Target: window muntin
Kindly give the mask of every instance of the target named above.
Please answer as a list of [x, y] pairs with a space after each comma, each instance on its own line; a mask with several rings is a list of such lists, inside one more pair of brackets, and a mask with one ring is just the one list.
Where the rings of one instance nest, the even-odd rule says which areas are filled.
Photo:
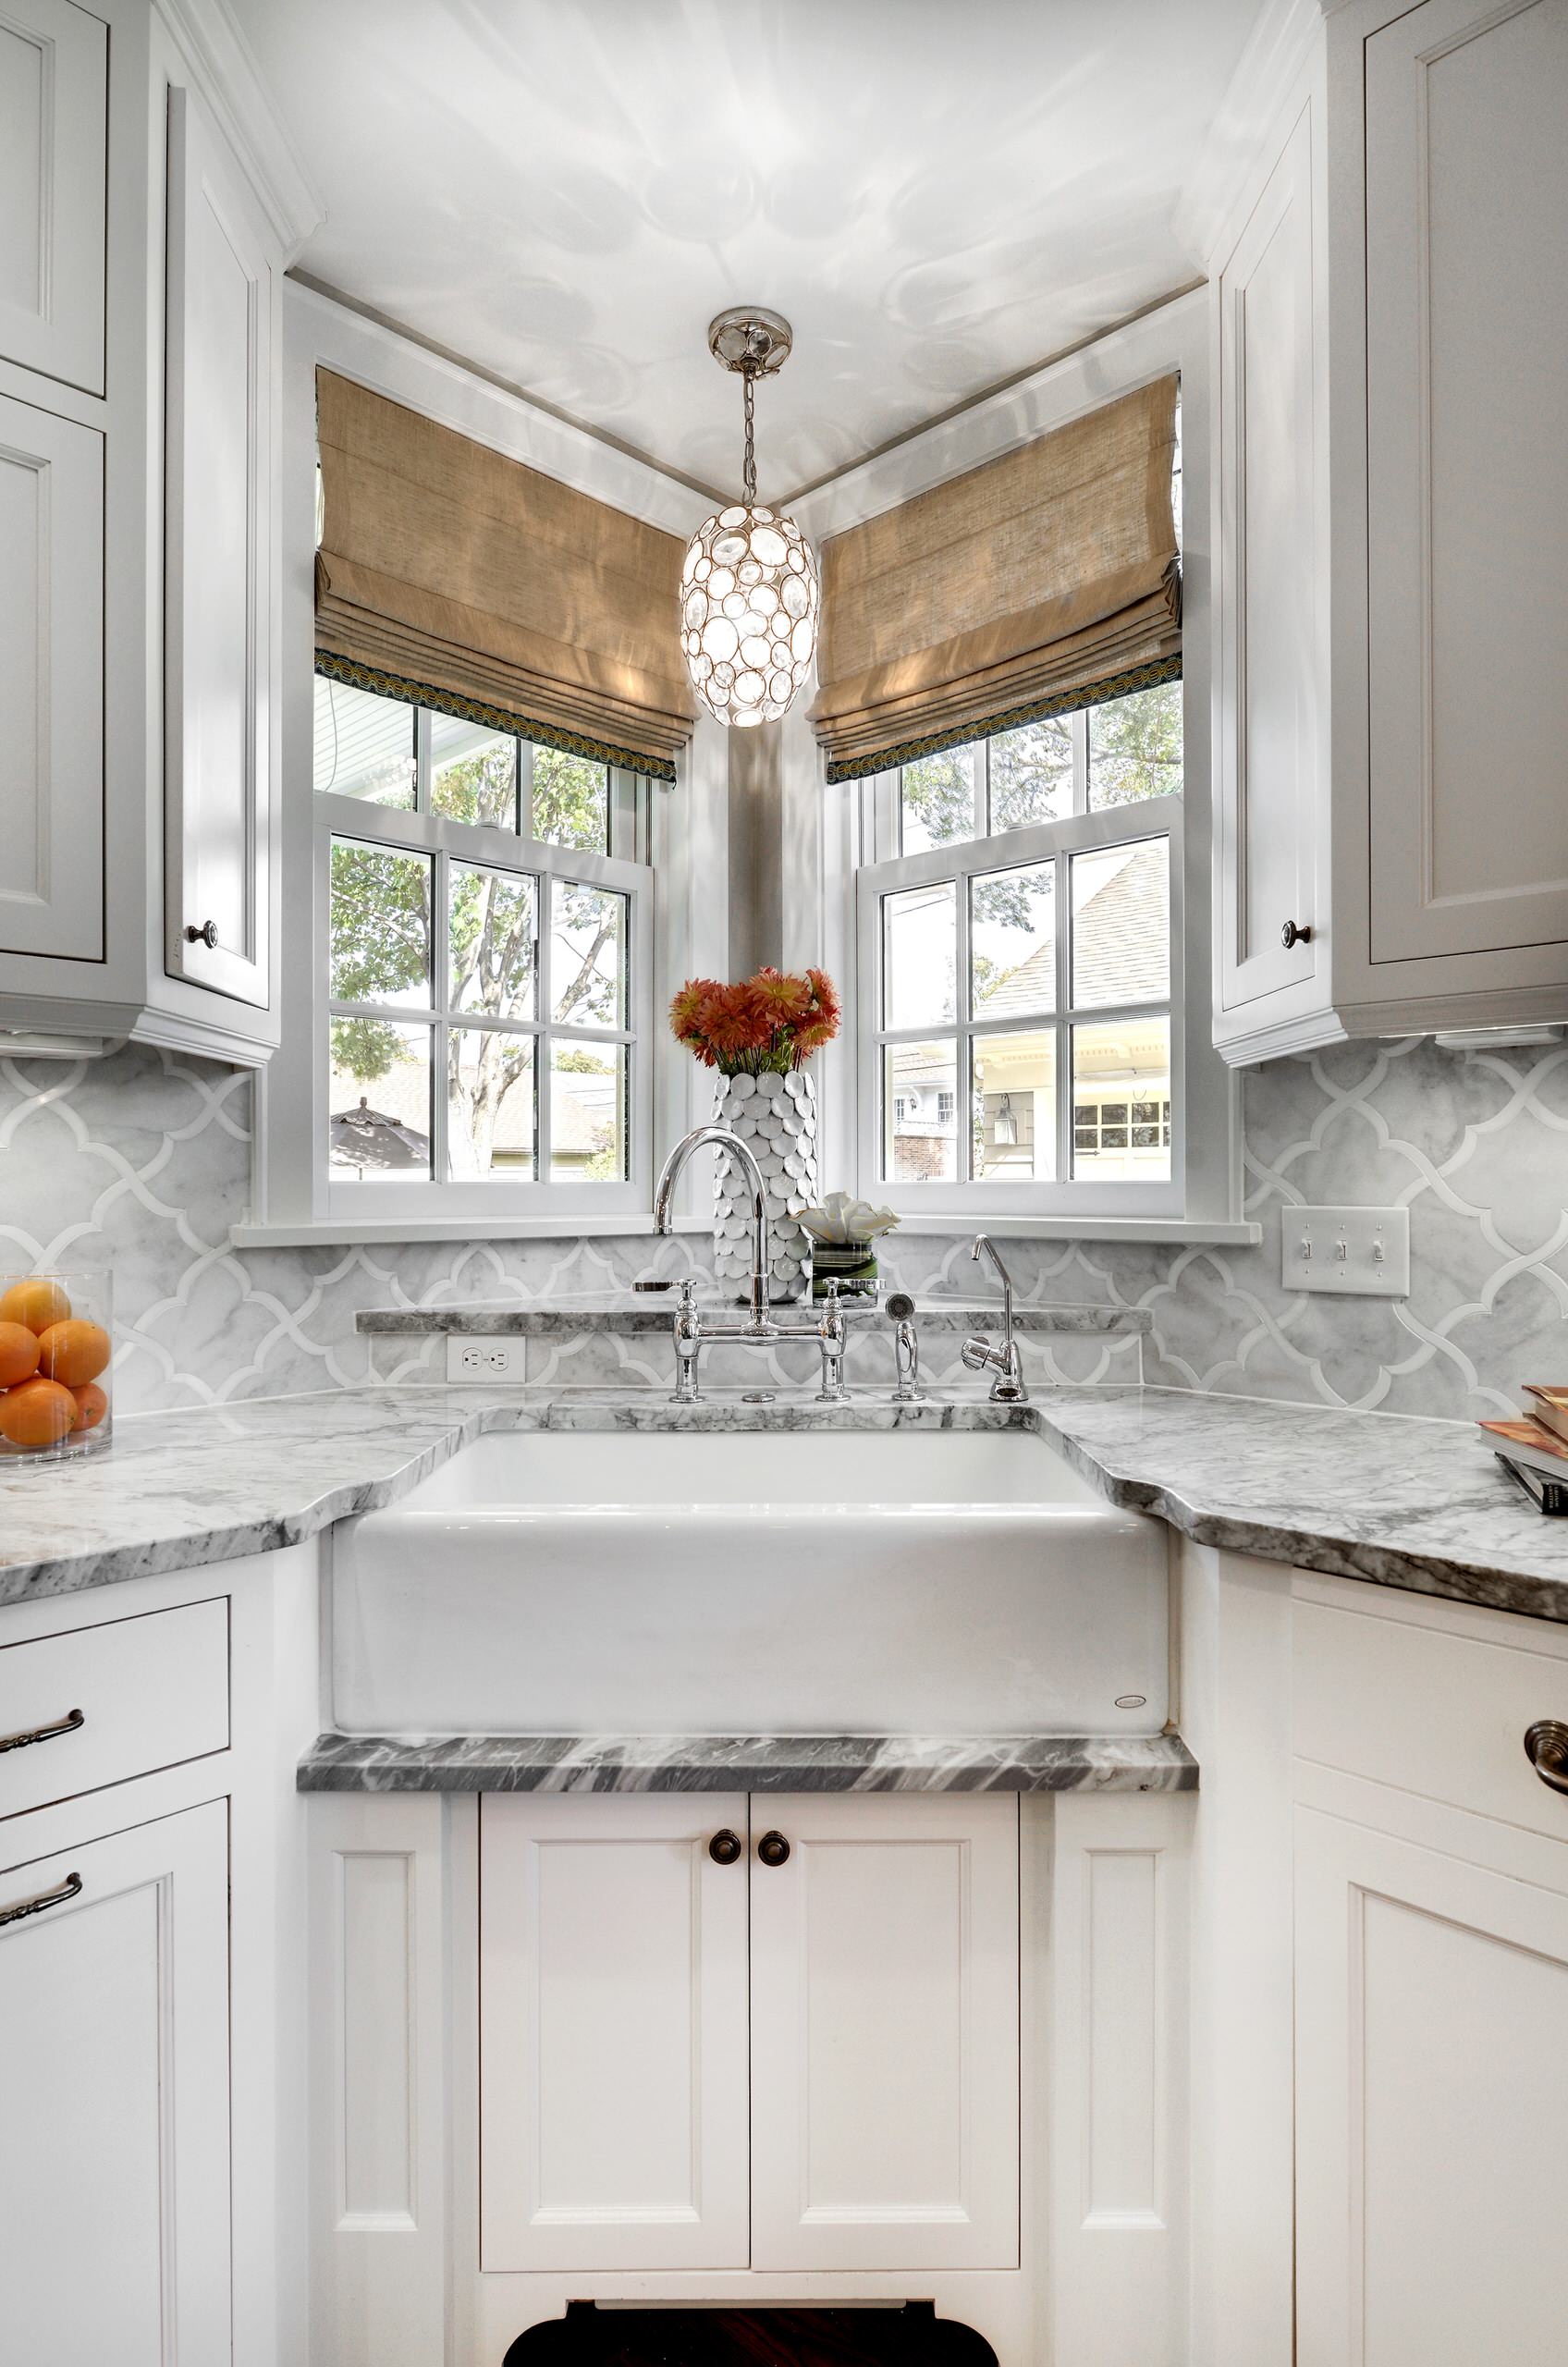
[[405, 742], [413, 751], [409, 803], [394, 807], [354, 791], [350, 803], [325, 783], [342, 778], [342, 732], [325, 769], [319, 676], [316, 805], [325, 878], [327, 1008], [325, 1166], [332, 1189], [422, 1184], [433, 1206], [476, 1206], [508, 1185], [521, 1205], [624, 1203], [639, 1171], [633, 1122], [647, 1106], [649, 870], [634, 857], [646, 832], [646, 783], [440, 712], [353, 693], [360, 744], [381, 752]]
[[876, 1108], [866, 1132], [874, 1169], [864, 1188], [910, 1186], [905, 1208], [993, 1204], [1019, 1209], [1169, 1208], [1181, 1134], [1171, 1054], [1172, 888], [1181, 841], [1182, 692], [1179, 681], [976, 742], [869, 783], [864, 811], [874, 861], [861, 871], [863, 955], [873, 1009], [862, 1014]]

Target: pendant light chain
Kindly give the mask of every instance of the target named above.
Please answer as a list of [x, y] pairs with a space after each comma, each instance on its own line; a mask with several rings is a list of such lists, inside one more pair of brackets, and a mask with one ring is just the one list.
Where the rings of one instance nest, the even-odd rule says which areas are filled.
[[748, 506], [754, 506], [756, 498], [756, 477], [754, 446], [754, 393], [755, 373], [751, 367], [742, 371], [744, 418], [744, 454], [743, 475], [744, 499]]

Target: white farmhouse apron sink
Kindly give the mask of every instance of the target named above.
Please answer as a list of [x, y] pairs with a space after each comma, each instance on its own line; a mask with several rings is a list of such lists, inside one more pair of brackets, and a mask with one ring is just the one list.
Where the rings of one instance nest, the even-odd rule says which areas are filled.
[[347, 1733], [1154, 1735], [1167, 1719], [1168, 1585], [1163, 1525], [1104, 1502], [1044, 1440], [1024, 1430], [909, 1430], [887, 1432], [492, 1433], [459, 1453], [395, 1507], [341, 1524], [332, 1553], [332, 1659], [336, 1724]]

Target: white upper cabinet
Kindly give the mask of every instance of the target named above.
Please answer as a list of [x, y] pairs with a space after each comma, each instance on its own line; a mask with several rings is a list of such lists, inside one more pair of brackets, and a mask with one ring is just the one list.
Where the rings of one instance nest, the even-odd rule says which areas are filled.
[[104, 950], [104, 435], [94, 429], [0, 394], [0, 953], [101, 963]]
[[101, 396], [104, 390], [105, 329], [104, 310], [108, 27], [70, 0], [9, 0], [0, 19], [0, 356], [40, 374]]
[[1568, 945], [1568, 438], [1563, 432], [1568, 347], [1568, 4], [1549, 0], [1501, 9], [1469, 0], [1430, 0], [1366, 41], [1366, 376], [1373, 963]]
[[1310, 990], [1321, 936], [1317, 861], [1323, 822], [1317, 742], [1328, 655], [1318, 630], [1314, 386], [1314, 111], [1305, 103], [1219, 278], [1219, 358], [1221, 377], [1220, 539], [1217, 829], [1220, 846], [1217, 1009], [1228, 1014], [1258, 999]]
[[169, 92], [168, 320], [166, 342], [165, 961], [170, 975], [264, 1007], [268, 1001], [271, 543], [270, 412], [273, 275], [264, 227], [239, 175], [189, 91]]
[[1359, 1035], [1568, 1019], [1568, 448], [1561, 430], [1568, 375], [1568, 0], [1432, 0], [1401, 12], [1391, 0], [1354, 0], [1327, 18], [1213, 258], [1220, 380], [1219, 451], [1216, 1041], [1240, 1061]]

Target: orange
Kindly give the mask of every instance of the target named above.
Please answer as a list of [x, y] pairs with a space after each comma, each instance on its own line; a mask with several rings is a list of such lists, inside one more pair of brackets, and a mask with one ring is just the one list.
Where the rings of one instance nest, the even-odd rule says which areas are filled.
[[45, 1277], [33, 1277], [17, 1283], [0, 1298], [0, 1323], [17, 1323], [40, 1334], [53, 1324], [68, 1318], [72, 1313], [68, 1298], [58, 1283]]
[[0, 1434], [16, 1445], [34, 1448], [55, 1444], [70, 1433], [77, 1418], [77, 1404], [69, 1390], [50, 1379], [32, 1378], [0, 1394]]
[[99, 1326], [86, 1319], [69, 1318], [50, 1324], [39, 1338], [39, 1368], [45, 1376], [73, 1388], [94, 1380], [107, 1366], [113, 1349], [107, 1333]]
[[102, 1422], [108, 1409], [108, 1399], [104, 1391], [94, 1382], [90, 1381], [71, 1391], [78, 1409], [74, 1428], [80, 1430], [91, 1429]]
[[37, 1335], [23, 1323], [0, 1320], [0, 1388], [9, 1387], [29, 1378], [36, 1371], [39, 1360], [39, 1341]]

